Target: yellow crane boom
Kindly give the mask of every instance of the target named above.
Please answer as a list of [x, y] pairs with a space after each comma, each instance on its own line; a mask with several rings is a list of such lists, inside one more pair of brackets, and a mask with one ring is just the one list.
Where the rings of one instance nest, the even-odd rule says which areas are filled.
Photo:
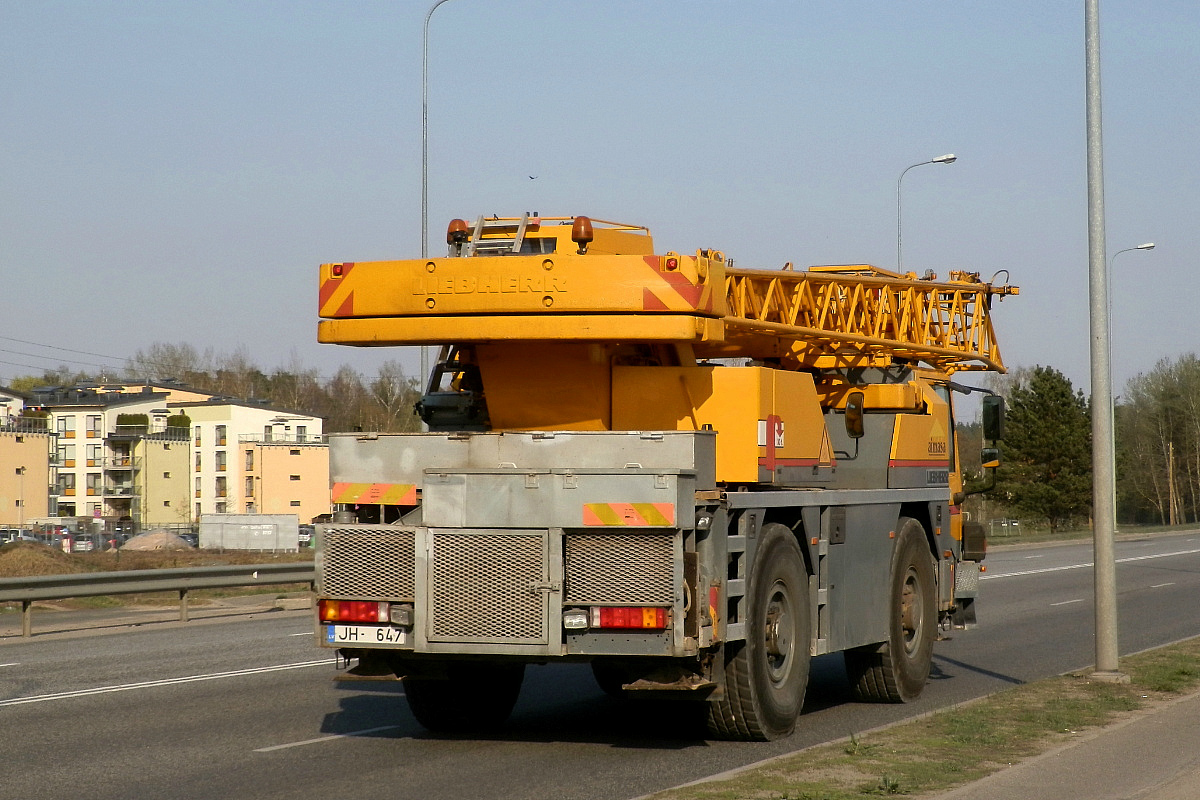
[[476, 344], [501, 341], [550, 342], [611, 342], [690, 345], [696, 357], [775, 358], [792, 367], [824, 368], [876, 364], [897, 359], [925, 363], [944, 372], [972, 369], [1004, 370], [990, 317], [992, 299], [1018, 293], [1017, 287], [981, 281], [977, 273], [953, 272], [947, 281], [888, 272], [871, 266], [815, 267], [805, 271], [734, 268], [719, 251], [699, 250], [695, 255], [655, 254], [648, 229], [579, 217], [545, 218], [526, 214], [523, 218], [480, 218], [473, 227], [457, 219], [448, 233], [449, 257], [321, 266], [319, 341], [355, 345]]

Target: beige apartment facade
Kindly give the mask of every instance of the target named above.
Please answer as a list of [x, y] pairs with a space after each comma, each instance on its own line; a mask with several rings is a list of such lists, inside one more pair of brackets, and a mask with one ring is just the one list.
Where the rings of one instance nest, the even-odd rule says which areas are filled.
[[55, 479], [50, 457], [55, 437], [48, 430], [22, 430], [19, 425], [4, 425], [0, 432], [0, 527], [25, 528], [33, 520], [50, 516], [50, 487]]
[[324, 439], [322, 418], [242, 401], [212, 398], [207, 400], [170, 403], [171, 410], [188, 415], [192, 423], [192, 490], [193, 518], [198, 520], [201, 514], [228, 513], [296, 514], [302, 524], [330, 511], [328, 447]]

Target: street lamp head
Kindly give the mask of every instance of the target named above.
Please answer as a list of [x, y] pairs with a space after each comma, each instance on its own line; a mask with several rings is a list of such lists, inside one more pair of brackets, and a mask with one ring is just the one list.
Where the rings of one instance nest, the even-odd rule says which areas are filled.
[[953, 163], [957, 160], [957, 156], [953, 154], [947, 154], [938, 157], [931, 160], [931, 163], [939, 163], [948, 164]]
[[1155, 248], [1155, 242], [1149, 242], [1137, 246], [1135, 249], [1140, 250], [1151, 250]]

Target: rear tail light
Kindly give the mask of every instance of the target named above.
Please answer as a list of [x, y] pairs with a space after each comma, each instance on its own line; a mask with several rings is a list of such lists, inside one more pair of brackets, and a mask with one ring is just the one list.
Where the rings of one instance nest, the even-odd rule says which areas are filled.
[[592, 628], [609, 629], [653, 629], [659, 630], [667, 628], [667, 609], [662, 607], [592, 607], [591, 612], [591, 624]]
[[322, 622], [351, 622], [355, 623], [368, 622], [389, 622], [389, 604], [385, 602], [365, 601], [354, 601], [320, 600], [318, 604], [319, 617]]

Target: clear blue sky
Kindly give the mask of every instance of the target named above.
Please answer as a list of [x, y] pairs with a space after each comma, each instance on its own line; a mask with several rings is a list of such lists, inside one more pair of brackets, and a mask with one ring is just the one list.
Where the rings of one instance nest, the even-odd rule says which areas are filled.
[[[449, 218], [498, 213], [582, 214], [648, 225], [661, 251], [718, 247], [744, 267], [864, 262], [893, 267], [896, 259], [896, 179], [906, 166], [952, 151], [958, 163], [915, 168], [903, 179], [904, 265], [915, 270], [1008, 271], [1023, 293], [996, 310], [1000, 341], [1008, 366], [1053, 365], [1086, 391], [1089, 384], [1083, 2], [747, 2], [645, 2], [577, 0], [450, 0], [432, 16], [430, 69], [430, 242], [437, 249]], [[387, 357], [416, 366], [415, 352], [316, 345], [316, 272], [319, 262], [419, 256], [421, 30], [430, 2], [0, 1], [0, 337], [0, 381], [72, 360], [117, 363], [152, 342], [187, 342], [225, 354], [240, 348], [268, 371], [295, 358], [329, 376], [343, 362], [369, 373]], [[1200, 350], [1193, 309], [1200, 295], [1194, 280], [1199, 233], [1200, 4], [1190, 1], [1101, 3], [1108, 253], [1153, 240], [1158, 248], [1117, 258], [1112, 284], [1115, 387], [1160, 359]]]

